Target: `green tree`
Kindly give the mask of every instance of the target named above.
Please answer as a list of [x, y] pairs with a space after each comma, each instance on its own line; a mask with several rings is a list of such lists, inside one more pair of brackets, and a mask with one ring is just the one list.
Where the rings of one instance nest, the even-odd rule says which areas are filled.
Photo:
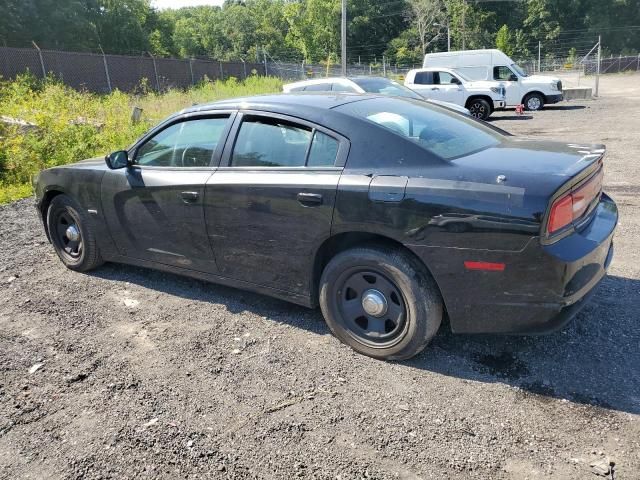
[[507, 25], [505, 23], [498, 31], [496, 37], [496, 48], [502, 51], [509, 56], [513, 55], [515, 50], [514, 45], [513, 37]]

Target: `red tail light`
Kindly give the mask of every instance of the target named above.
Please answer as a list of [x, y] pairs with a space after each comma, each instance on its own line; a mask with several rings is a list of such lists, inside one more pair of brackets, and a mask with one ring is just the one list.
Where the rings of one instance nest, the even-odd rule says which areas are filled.
[[553, 233], [563, 228], [584, 215], [593, 201], [599, 194], [601, 189], [603, 174], [602, 167], [591, 179], [579, 187], [556, 199], [552, 205], [547, 226], [547, 233]]

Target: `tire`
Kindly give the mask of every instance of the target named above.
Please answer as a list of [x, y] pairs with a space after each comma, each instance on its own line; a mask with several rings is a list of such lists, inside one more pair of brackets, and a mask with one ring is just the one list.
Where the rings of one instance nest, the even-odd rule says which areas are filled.
[[[443, 312], [442, 300], [436, 284], [424, 266], [407, 253], [390, 248], [374, 246], [363, 246], [341, 252], [329, 261], [321, 276], [319, 298], [325, 320], [334, 335], [357, 352], [374, 358], [390, 360], [403, 360], [414, 356], [423, 350], [436, 333], [441, 323]], [[382, 307], [385, 311], [372, 315], [372, 307]], [[370, 301], [379, 299], [382, 294], [382, 302]], [[365, 310], [365, 302], [370, 311]]]
[[57, 254], [66, 267], [72, 270], [84, 272], [95, 268], [103, 263], [95, 238], [91, 223], [86, 213], [73, 199], [66, 195], [62, 194], [53, 198], [47, 211], [46, 223], [49, 236]]
[[523, 103], [527, 111], [538, 111], [542, 109], [544, 105], [544, 100], [543, 96], [539, 94], [534, 92], [534, 93], [527, 94], [524, 98]]
[[489, 103], [485, 100], [481, 98], [477, 98], [471, 100], [468, 104], [468, 109], [473, 117], [478, 118], [482, 120], [486, 120], [490, 117], [491, 113], [491, 107]]

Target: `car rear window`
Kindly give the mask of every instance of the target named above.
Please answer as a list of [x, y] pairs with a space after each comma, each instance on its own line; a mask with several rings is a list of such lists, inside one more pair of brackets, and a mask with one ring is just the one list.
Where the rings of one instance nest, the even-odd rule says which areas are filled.
[[353, 81], [364, 90], [369, 93], [375, 93], [392, 96], [403, 97], [418, 99], [422, 99], [422, 96], [410, 89], [394, 81], [388, 79], [372, 77], [373, 78], [354, 78]]
[[504, 140], [504, 134], [470, 117], [450, 112], [444, 108], [424, 102], [400, 98], [375, 98], [349, 103], [336, 107], [336, 110], [365, 119], [390, 130], [416, 143], [428, 151], [443, 159], [450, 160], [498, 145]]

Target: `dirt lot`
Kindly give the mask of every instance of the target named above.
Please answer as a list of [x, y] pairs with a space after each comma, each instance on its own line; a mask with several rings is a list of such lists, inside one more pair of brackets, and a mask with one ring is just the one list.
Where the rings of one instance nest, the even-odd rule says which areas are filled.
[[257, 295], [156, 272], [112, 264], [86, 275], [65, 270], [46, 241], [30, 199], [0, 207], [0, 418], [0, 478], [279, 478], [388, 479], [473, 478], [500, 479], [595, 478], [593, 461], [616, 463], [610, 479], [640, 479], [640, 163], [640, 75], [603, 78], [600, 100], [562, 104], [532, 115], [498, 114], [494, 124], [518, 134], [567, 140], [604, 142], [608, 147], [606, 190], [617, 200], [621, 215], [611, 273], [586, 309], [564, 331], [545, 337], [455, 336], [443, 329], [425, 352], [408, 363], [384, 363], [355, 354], [331, 336], [319, 313]]

